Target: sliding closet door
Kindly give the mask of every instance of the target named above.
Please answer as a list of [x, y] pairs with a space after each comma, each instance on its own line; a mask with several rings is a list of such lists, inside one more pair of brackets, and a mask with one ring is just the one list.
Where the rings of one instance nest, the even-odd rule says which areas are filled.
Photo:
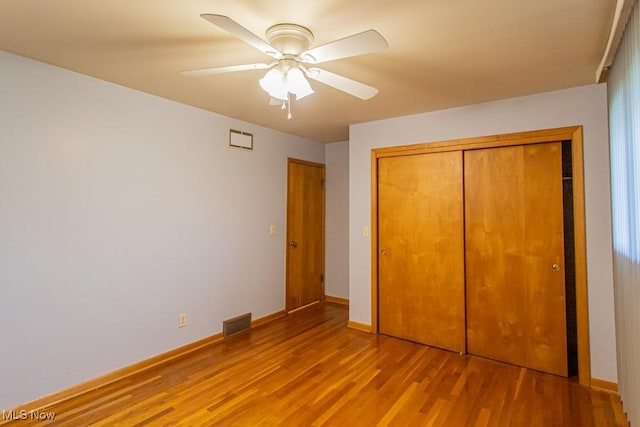
[[567, 376], [567, 360], [564, 271], [562, 168], [560, 143], [540, 144], [466, 151], [464, 155], [467, 312], [467, 346], [470, 353], [560, 375]]
[[459, 352], [465, 352], [464, 265], [463, 234], [462, 153], [458, 151], [384, 158], [378, 159], [378, 257], [379, 279], [378, 308], [379, 332], [385, 334]]

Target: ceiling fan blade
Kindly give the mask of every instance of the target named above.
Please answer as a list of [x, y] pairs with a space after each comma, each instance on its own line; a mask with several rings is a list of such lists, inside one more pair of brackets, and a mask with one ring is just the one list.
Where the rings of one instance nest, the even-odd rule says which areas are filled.
[[312, 68], [308, 70], [307, 77], [329, 86], [333, 87], [339, 90], [364, 100], [368, 100], [378, 93], [378, 89], [337, 74], [332, 73], [318, 68]]
[[214, 14], [202, 14], [201, 17], [206, 20], [233, 35], [266, 54], [275, 58], [281, 58], [282, 54], [276, 49], [241, 25], [230, 18], [226, 16]]
[[306, 51], [299, 56], [306, 62], [314, 64], [371, 53], [383, 51], [389, 47], [384, 37], [374, 30], [368, 30]]
[[189, 76], [200, 76], [213, 74], [217, 74], [240, 71], [259, 69], [264, 69], [269, 68], [270, 64], [260, 63], [250, 64], [230, 66], [209, 68], [182, 71], [182, 74]]

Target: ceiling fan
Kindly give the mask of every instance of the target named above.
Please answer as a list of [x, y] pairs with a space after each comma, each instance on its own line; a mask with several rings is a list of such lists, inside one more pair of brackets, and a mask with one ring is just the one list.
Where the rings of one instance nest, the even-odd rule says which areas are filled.
[[366, 101], [378, 93], [376, 88], [340, 75], [315, 67], [316, 64], [387, 50], [388, 45], [384, 37], [374, 30], [368, 30], [310, 49], [309, 47], [313, 41], [313, 34], [308, 28], [295, 24], [277, 24], [267, 29], [265, 34], [268, 42], [257, 36], [227, 16], [212, 14], [201, 14], [202, 18], [233, 35], [274, 59], [272, 62], [237, 65], [182, 71], [185, 75], [198, 76], [248, 70], [263, 69], [269, 70], [260, 81], [260, 85], [271, 97], [271, 103], [277, 105], [282, 104], [282, 108], [288, 108], [290, 117], [290, 105], [291, 95], [295, 95], [297, 101], [314, 92], [306, 78], [314, 80]]

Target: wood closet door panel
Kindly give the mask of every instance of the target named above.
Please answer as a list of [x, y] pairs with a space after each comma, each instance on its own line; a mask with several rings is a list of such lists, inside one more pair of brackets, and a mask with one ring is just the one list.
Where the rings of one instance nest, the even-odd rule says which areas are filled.
[[464, 261], [462, 170], [462, 153], [458, 151], [440, 153], [383, 158], [378, 159], [378, 248], [379, 288], [378, 297], [379, 329], [381, 333], [459, 352], [465, 352]]
[[563, 214], [561, 143], [540, 144], [466, 151], [464, 156], [467, 323], [467, 346], [470, 353], [560, 375], [567, 376], [566, 314], [564, 277]]

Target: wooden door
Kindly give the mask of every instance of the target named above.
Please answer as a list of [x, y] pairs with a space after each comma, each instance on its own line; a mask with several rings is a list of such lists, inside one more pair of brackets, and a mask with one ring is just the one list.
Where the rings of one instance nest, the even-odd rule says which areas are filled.
[[459, 352], [465, 352], [464, 264], [463, 241], [462, 153], [457, 151], [440, 153], [380, 158], [378, 164], [378, 266], [378, 329], [381, 333]]
[[563, 227], [563, 209], [561, 143], [538, 144], [467, 151], [464, 155], [467, 312], [467, 348], [470, 353], [560, 375], [567, 376]]
[[289, 158], [288, 168], [287, 203], [286, 298], [286, 308], [290, 311], [323, 299], [324, 291], [324, 165]]

